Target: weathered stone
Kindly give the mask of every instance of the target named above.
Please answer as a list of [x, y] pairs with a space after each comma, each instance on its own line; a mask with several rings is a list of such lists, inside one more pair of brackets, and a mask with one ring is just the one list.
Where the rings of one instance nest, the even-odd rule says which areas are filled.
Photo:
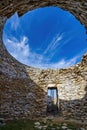
[[56, 128], [51, 128], [51, 130], [56, 130]]
[[[60, 111], [62, 116], [65, 118], [72, 118], [81, 120], [86, 122], [87, 120], [87, 55], [86, 53], [83, 57], [82, 62], [75, 66], [70, 67], [66, 69], [62, 69], [58, 70], [59, 69], [52, 70], [54, 69], [48, 69], [46, 70], [29, 67], [20, 63], [9, 54], [6, 49], [2, 41], [2, 37], [3, 27], [6, 20], [8, 18], [15, 12], [17, 12], [20, 16], [26, 12], [33, 9], [41, 7], [55, 5], [69, 11], [70, 12], [87, 28], [87, 0], [47, 0], [40, 1], [38, 0], [23, 0], [19, 1], [15, 0], [3, 0], [1, 1], [0, 2], [0, 114], [5, 118], [10, 119], [27, 118], [38, 117], [45, 115], [46, 117], [47, 101], [47, 91], [48, 87], [57, 87], [58, 91], [58, 107]], [[51, 120], [54, 117], [50, 117]]]
[[44, 127], [43, 125], [43, 130], [46, 130], [47, 129], [47, 125], [45, 125]]
[[85, 130], [85, 128], [80, 128], [80, 130]]
[[67, 130], [67, 127], [65, 126], [60, 127], [64, 130]]
[[34, 124], [37, 126], [41, 125], [40, 124], [40, 122], [35, 122]]
[[4, 118], [0, 118], [0, 127], [4, 126], [5, 124]]

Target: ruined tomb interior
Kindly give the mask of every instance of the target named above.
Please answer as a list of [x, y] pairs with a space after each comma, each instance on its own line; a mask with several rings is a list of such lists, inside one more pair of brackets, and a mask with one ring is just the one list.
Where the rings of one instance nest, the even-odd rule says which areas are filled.
[[2, 34], [4, 26], [6, 20], [16, 12], [18, 12], [19, 16], [23, 15], [26, 12], [33, 9], [48, 6], [57, 6], [72, 13], [84, 26], [87, 30], [87, 2], [86, 0], [80, 1], [73, 0], [69, 1], [69, 0], [64, 1], [66, 0], [52, 1], [54, 0], [46, 1], [37, 1], [39, 0], [31, 1], [26, 0], [24, 1], [6, 1], [2, 0], [0, 3], [0, 92], [1, 96], [0, 105], [1, 105], [0, 109], [1, 117], [2, 117], [6, 119], [17, 119], [24, 118], [41, 117], [46, 116], [47, 104], [47, 97], [46, 99], [47, 94], [48, 86], [57, 86], [58, 90], [59, 108], [60, 106], [61, 111], [61, 115], [62, 117], [70, 119], [71, 118], [76, 120], [80, 120], [83, 122], [87, 122], [87, 54], [84, 55], [82, 59], [81, 63], [66, 69], [47, 69], [47, 70], [35, 68], [24, 65], [20, 63], [9, 54], [6, 49], [3, 43], [2, 38]]

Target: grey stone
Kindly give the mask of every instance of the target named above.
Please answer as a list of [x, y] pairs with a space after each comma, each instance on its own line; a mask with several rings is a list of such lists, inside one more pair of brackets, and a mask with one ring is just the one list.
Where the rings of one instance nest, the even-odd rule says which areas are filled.
[[37, 126], [41, 125], [40, 124], [40, 122], [35, 122], [34, 124]]
[[56, 128], [51, 128], [51, 130], [56, 130]]
[[84, 128], [80, 128], [80, 130], [87, 130]]
[[67, 127], [65, 126], [60, 127], [64, 130], [67, 130]]

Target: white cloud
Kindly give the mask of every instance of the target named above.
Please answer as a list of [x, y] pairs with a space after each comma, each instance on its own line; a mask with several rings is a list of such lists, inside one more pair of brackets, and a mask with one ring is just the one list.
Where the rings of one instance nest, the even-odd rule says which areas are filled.
[[56, 46], [57, 48], [60, 44], [60, 42], [63, 38], [63, 34], [57, 34], [52, 40], [44, 52], [44, 54], [49, 53], [47, 52], [52, 51], [56, 49]]
[[33, 66], [38, 66], [35, 64], [40, 64], [43, 59], [43, 56], [38, 54], [31, 51], [28, 43], [29, 41], [29, 39], [25, 36], [24, 36], [19, 40], [18, 41], [15, 37], [11, 37], [11, 39], [7, 39], [9, 38], [5, 35], [4, 40], [4, 42], [10, 54], [18, 60], [24, 64], [30, 65]]
[[20, 24], [19, 23], [19, 18], [17, 12], [9, 19], [13, 20], [11, 22], [11, 28], [15, 30], [17, 30], [17, 28]]
[[14, 37], [13, 37], [10, 39], [6, 38], [4, 41], [5, 44], [8, 50], [11, 54], [14, 58], [15, 56], [15, 58], [23, 63], [27, 64], [29, 54], [30, 50], [29, 49], [29, 45], [27, 44], [28, 40], [29, 39], [25, 36], [23, 36], [20, 41], [18, 40]]
[[[50, 56], [49, 57], [49, 62], [51, 58], [57, 53], [57, 55], [60, 51], [61, 50], [63, 49], [61, 48], [67, 44], [70, 44], [70, 40], [74, 37], [72, 36], [73, 37], [69, 36], [69, 37], [65, 35], [67, 34], [64, 33], [58, 33], [52, 40], [48, 45], [43, 54]], [[68, 35], [69, 35], [69, 34], [68, 33]]]
[[[73, 65], [76, 64], [78, 59], [81, 58], [81, 57], [83, 53], [84, 52], [82, 52], [76, 56], [72, 58], [69, 60], [62, 59], [59, 61], [55, 63], [50, 63], [49, 61], [49, 57], [45, 57], [43, 54], [41, 55], [31, 51], [31, 49], [29, 45], [29, 40], [26, 36], [22, 36], [20, 40], [18, 40], [14, 37], [11, 37], [11, 39], [8, 39], [8, 37], [5, 37], [4, 42], [7, 47], [8, 51], [12, 54], [11, 55], [24, 64], [35, 67], [44, 68], [65, 68]], [[57, 38], [60, 40], [62, 37]]]
[[46, 63], [36, 64], [35, 68], [36, 67], [47, 68], [66, 68], [74, 65], [74, 63], [75, 65], [77, 61], [79, 57], [80, 56], [77, 56], [69, 60], [67, 60], [63, 59], [55, 63], [47, 64]]

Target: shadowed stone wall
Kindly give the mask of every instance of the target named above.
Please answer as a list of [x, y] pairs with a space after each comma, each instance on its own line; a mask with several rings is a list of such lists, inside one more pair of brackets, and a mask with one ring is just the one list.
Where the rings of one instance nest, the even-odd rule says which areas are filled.
[[45, 0], [41, 1], [37, 0], [22, 0], [18, 2], [17, 0], [2, 0], [0, 3], [0, 116], [11, 119], [16, 118], [30, 118], [35, 117], [46, 116], [47, 98], [47, 88], [50, 87], [57, 87], [58, 89], [58, 103], [59, 112], [63, 117], [68, 118], [80, 119], [83, 121], [87, 121], [87, 54], [84, 55], [81, 63], [67, 69], [63, 69], [57, 70], [59, 69], [52, 70], [54, 69], [48, 69], [46, 70], [29, 67], [24, 65], [20, 63], [11, 56], [10, 55], [7, 51], [2, 41], [2, 33], [4, 24], [7, 18], [9, 18], [13, 13], [17, 11], [18, 12], [20, 16], [26, 12], [35, 8], [36, 8], [53, 5], [51, 6], [57, 6], [69, 11], [74, 14], [77, 19], [86, 27], [87, 27], [87, 0], [53, 0]]

